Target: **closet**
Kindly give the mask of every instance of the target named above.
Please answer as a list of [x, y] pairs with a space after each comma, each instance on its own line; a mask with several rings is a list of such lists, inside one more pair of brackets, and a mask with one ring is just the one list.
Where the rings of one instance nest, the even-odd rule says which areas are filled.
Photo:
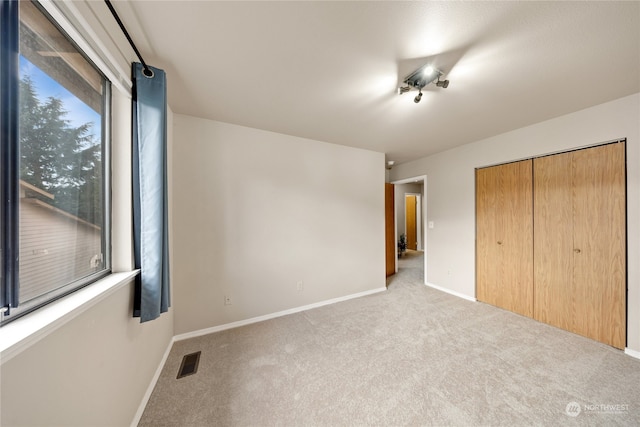
[[626, 335], [626, 278], [625, 149], [624, 142], [589, 148], [476, 170], [476, 190], [477, 268], [476, 281], [477, 299], [619, 348], [624, 348]]

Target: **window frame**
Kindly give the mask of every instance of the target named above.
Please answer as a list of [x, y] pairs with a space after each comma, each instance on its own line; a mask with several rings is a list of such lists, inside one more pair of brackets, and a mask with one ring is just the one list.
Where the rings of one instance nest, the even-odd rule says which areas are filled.
[[102, 269], [84, 277], [74, 280], [23, 303], [19, 303], [19, 234], [20, 178], [19, 101], [18, 97], [20, 81], [19, 64], [20, 29], [19, 0], [0, 0], [0, 23], [2, 27], [0, 59], [0, 86], [2, 90], [2, 100], [0, 106], [0, 134], [3, 142], [0, 148], [0, 217], [1, 225], [0, 238], [0, 327], [48, 304], [90, 285], [111, 274], [112, 258], [111, 244], [112, 240], [111, 178], [112, 86], [111, 81], [101, 67], [97, 65], [68, 31], [60, 24], [49, 10], [37, 1], [31, 1], [57, 30], [64, 37], [69, 41], [88, 64], [99, 73], [103, 80], [101, 125], [102, 198], [103, 222], [101, 226], [101, 241], [104, 264]]

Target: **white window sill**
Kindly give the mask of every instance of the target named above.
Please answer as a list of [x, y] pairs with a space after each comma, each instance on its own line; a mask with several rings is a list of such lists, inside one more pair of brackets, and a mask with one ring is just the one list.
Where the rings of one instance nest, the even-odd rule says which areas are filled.
[[87, 310], [128, 283], [138, 274], [139, 270], [128, 272], [114, 273], [86, 287], [22, 317], [0, 328], [0, 364], [3, 364], [26, 349]]

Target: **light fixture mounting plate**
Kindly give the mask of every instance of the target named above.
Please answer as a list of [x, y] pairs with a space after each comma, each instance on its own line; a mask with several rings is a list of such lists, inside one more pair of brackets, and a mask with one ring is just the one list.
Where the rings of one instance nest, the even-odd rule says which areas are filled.
[[430, 83], [437, 80], [438, 78], [444, 74], [439, 70], [429, 64], [425, 64], [406, 77], [403, 82], [409, 86], [417, 89], [421, 89]]

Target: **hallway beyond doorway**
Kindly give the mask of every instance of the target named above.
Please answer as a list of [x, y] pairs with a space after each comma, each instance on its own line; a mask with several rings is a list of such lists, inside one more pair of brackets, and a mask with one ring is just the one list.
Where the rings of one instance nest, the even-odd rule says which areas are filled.
[[421, 284], [424, 284], [424, 251], [420, 251], [407, 249], [398, 259], [398, 272], [393, 276], [387, 277], [387, 286], [388, 286], [396, 282], [409, 282]]

